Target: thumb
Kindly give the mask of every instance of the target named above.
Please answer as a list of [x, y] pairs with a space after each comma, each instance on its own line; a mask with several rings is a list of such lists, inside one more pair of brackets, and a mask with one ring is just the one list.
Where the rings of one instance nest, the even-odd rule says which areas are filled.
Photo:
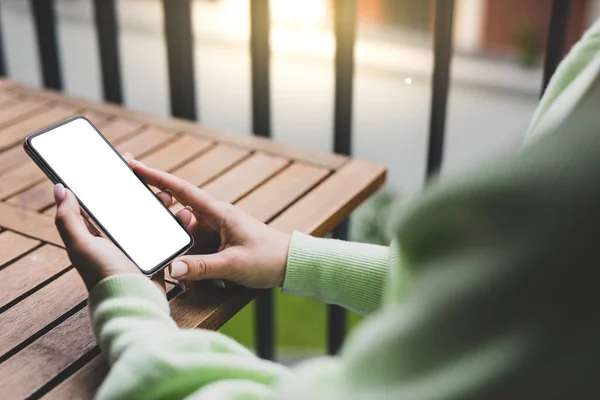
[[227, 279], [231, 272], [232, 266], [227, 257], [227, 250], [218, 253], [201, 255], [192, 255], [180, 257], [171, 264], [169, 272], [172, 278], [179, 280], [192, 280], [215, 279]]
[[92, 236], [88, 230], [81, 215], [79, 203], [73, 193], [67, 189], [61, 184], [56, 184], [54, 190], [54, 194], [57, 204], [57, 210], [55, 218], [55, 224], [64, 243], [67, 249], [71, 248], [76, 244], [88, 239]]

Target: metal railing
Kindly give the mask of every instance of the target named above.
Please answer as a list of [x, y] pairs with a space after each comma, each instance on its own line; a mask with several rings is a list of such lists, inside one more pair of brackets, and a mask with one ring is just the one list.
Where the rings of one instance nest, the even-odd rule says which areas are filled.
[[[192, 0], [163, 0], [164, 14], [164, 26], [168, 63], [171, 114], [176, 117], [197, 120], [193, 51]], [[334, 152], [350, 155], [352, 148], [352, 115], [355, 37], [356, 33], [356, 0], [333, 0], [335, 44], [334, 140], [333, 147]], [[452, 32], [455, 0], [436, 0], [433, 50], [434, 54], [429, 140], [427, 159], [427, 179], [435, 178], [443, 162], [446, 109], [450, 83], [450, 67], [452, 55]], [[271, 137], [270, 88], [270, 56], [269, 41], [270, 23], [269, 0], [250, 0], [250, 39], [252, 99], [252, 125], [254, 134], [266, 137]], [[118, 29], [115, 0], [93, 0], [94, 14], [99, 49], [104, 99], [109, 102], [121, 104], [123, 100], [118, 43]], [[54, 0], [29, 0], [34, 19], [44, 87], [62, 91], [62, 80], [57, 38]], [[570, 0], [553, 0], [544, 65], [542, 94], [563, 55]], [[274, 303], [272, 291], [266, 290], [257, 299], [255, 327], [257, 340], [256, 347], [260, 357], [274, 359]], [[333, 354], [339, 352], [346, 330], [346, 311], [336, 306], [329, 306], [328, 321], [328, 353]], [[0, 75], [6, 75], [2, 32], [0, 28]], [[346, 221], [334, 230], [334, 237], [347, 239], [348, 225]]]

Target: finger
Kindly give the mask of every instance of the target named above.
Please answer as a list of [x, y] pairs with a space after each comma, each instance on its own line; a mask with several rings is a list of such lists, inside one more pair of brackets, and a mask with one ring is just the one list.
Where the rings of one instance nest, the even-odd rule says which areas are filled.
[[132, 160], [134, 160], [134, 158], [132, 154], [128, 152], [127, 152], [122, 155], [122, 156], [125, 161], [129, 164], [131, 164]]
[[195, 220], [195, 219], [188, 205], [187, 207], [179, 211], [176, 215], [176, 217], [182, 224], [187, 230], [189, 230]]
[[82, 241], [92, 238], [92, 236], [88, 230], [81, 215], [80, 206], [73, 193], [69, 190], [64, 188], [63, 184], [57, 184], [54, 189], [54, 193], [57, 204], [57, 210], [55, 218], [55, 224], [63, 241], [68, 248]]
[[168, 173], [149, 167], [133, 159], [131, 166], [134, 170], [148, 185], [157, 187], [162, 190], [170, 189], [174, 196], [182, 203], [191, 206], [196, 212], [214, 215], [220, 219], [223, 215], [223, 208], [218, 200], [209, 195], [205, 192], [186, 181]]
[[91, 221], [86, 217], [83, 218], [83, 219], [86, 226], [88, 230], [93, 236], [102, 237], [103, 237], [102, 233], [97, 229], [95, 225], [93, 225]]
[[90, 217], [86, 211], [82, 208], [80, 206], [80, 212], [82, 216], [84, 223], [86, 226], [89, 232], [94, 236], [100, 237], [104, 237], [104, 236], [92, 221]]
[[193, 255], [180, 257], [172, 263], [169, 271], [172, 278], [179, 280], [193, 280], [216, 279], [228, 279], [231, 275], [232, 270], [235, 268], [228, 260], [227, 250], [218, 253], [203, 255]]
[[157, 193], [157, 195], [166, 207], [170, 207], [173, 203], [173, 197], [171, 192], [169, 189], [165, 189], [164, 191]]

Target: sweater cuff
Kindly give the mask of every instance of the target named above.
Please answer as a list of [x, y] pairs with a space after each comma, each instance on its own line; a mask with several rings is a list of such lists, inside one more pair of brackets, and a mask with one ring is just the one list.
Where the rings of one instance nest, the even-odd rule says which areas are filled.
[[314, 296], [326, 302], [340, 305], [362, 314], [373, 312], [379, 308], [383, 291], [388, 274], [389, 258], [389, 247], [356, 243], [338, 240], [317, 238], [298, 232], [293, 232], [288, 256], [286, 270], [283, 286], [283, 290], [288, 293]]
[[104, 279], [95, 286], [90, 293], [88, 301], [92, 311], [105, 300], [119, 298], [136, 298], [145, 300], [151, 302], [169, 316], [170, 312], [169, 305], [166, 297], [150, 279], [142, 275], [132, 274], [118, 274]]

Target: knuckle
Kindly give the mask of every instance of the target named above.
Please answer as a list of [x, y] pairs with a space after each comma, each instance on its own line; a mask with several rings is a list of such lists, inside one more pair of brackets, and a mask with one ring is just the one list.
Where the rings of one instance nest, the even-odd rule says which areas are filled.
[[56, 213], [55, 216], [55, 225], [60, 229], [65, 228], [66, 224], [66, 221], [68, 217], [68, 213], [63, 209], [59, 208]]
[[225, 202], [219, 201], [218, 206], [221, 210], [224, 222], [234, 220], [236, 216], [239, 211], [234, 205]]
[[223, 252], [223, 260], [229, 267], [234, 268], [240, 266], [244, 259], [242, 255], [239, 251], [235, 249], [232, 249], [226, 252]]
[[193, 275], [197, 277], [203, 277], [207, 275], [208, 267], [208, 265], [204, 259], [200, 257], [197, 257], [195, 261], [192, 267], [191, 265]]

